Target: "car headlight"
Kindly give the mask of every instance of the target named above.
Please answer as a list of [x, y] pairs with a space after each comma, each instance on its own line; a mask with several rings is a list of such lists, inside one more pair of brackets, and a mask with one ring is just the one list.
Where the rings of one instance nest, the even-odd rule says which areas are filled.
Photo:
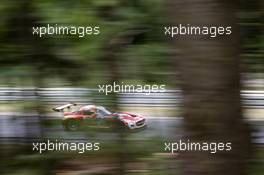
[[133, 122], [132, 122], [128, 125], [131, 127], [135, 127], [137, 125]]

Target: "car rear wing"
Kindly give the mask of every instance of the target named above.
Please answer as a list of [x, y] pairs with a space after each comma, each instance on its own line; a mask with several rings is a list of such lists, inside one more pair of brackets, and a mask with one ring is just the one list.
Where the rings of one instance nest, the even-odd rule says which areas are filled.
[[67, 104], [53, 108], [54, 111], [59, 112], [63, 112], [65, 108], [69, 109], [73, 106], [74, 106], [78, 105], [74, 103], [69, 103]]

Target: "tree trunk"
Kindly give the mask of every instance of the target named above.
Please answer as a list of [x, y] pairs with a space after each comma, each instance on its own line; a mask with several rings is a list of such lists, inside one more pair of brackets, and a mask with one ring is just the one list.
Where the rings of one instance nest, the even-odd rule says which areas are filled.
[[184, 25], [190, 24], [190, 26], [232, 26], [232, 35], [224, 35], [214, 38], [203, 35], [194, 35], [176, 36], [174, 39], [174, 44], [178, 51], [180, 59], [177, 59], [183, 84], [182, 85], [184, 96], [184, 101], [185, 139], [189, 139], [192, 142], [232, 142], [232, 151], [220, 151], [215, 154], [211, 154], [203, 151], [184, 152], [179, 155], [182, 160], [182, 170], [184, 175], [224, 175], [241, 175], [246, 174], [245, 166], [251, 151], [250, 133], [249, 128], [243, 121], [240, 103], [240, 84], [239, 61], [240, 44], [239, 43], [239, 36], [235, 13], [236, 9], [236, 5], [233, 1], [213, 0], [187, 0], [183, 1], [171, 1], [169, 8], [174, 8], [170, 10], [173, 21], [173, 25], [183, 24]]

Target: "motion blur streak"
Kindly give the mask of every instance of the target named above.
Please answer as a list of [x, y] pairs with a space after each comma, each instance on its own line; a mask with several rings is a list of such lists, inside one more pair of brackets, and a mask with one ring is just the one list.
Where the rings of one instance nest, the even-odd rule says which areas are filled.
[[[167, 175], [171, 174], [198, 175], [214, 174], [237, 175], [250, 174], [258, 175], [263, 174], [264, 145], [264, 104], [263, 14], [264, 0], [240, 0], [233, 2], [213, 0], [166, 0], [86, 0], [72, 1], [50, 0], [1, 0], [0, 5], [0, 153], [0, 174], [54, 175], [107, 174], [151, 174]], [[115, 131], [111, 129], [90, 127], [74, 132], [63, 131], [61, 114], [53, 112], [51, 108], [71, 102], [82, 105], [93, 104], [106, 107], [112, 111], [129, 111], [146, 116], [147, 129], [130, 132]], [[196, 143], [203, 139], [207, 142], [232, 142], [232, 151], [217, 153], [210, 156], [204, 152], [188, 152], [171, 154], [163, 151], [164, 142], [176, 143], [186, 139]], [[42, 154], [32, 151], [32, 143], [44, 143], [48, 140], [59, 140], [63, 142], [79, 142], [100, 143], [100, 151], [87, 151], [82, 154], [72, 151], [49, 151]], [[213, 37], [201, 35], [176, 35], [172, 38], [164, 34], [164, 27], [180, 25], [189, 26], [232, 27], [232, 34]], [[99, 27], [101, 33], [83, 36], [63, 34], [37, 35], [31, 30], [48, 25], [53, 27], [66, 26], [84, 26]], [[113, 85], [114, 81], [126, 85], [166, 85], [166, 91], [145, 93], [112, 92], [107, 95], [98, 92], [98, 85]]]

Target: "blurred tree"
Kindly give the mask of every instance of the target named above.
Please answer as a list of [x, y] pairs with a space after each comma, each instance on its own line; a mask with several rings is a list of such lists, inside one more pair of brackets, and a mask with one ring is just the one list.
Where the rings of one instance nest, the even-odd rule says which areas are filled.
[[208, 1], [200, 0], [187, 0], [185, 1], [171, 1], [169, 5], [171, 8], [171, 17], [174, 25], [183, 24], [189, 24], [193, 26], [232, 26], [232, 34], [229, 36], [221, 36], [217, 38], [211, 38], [207, 36], [196, 35], [190, 36], [176, 36], [175, 43], [179, 59], [177, 59], [182, 79], [182, 85], [184, 96], [184, 105], [185, 135], [184, 139], [188, 139], [192, 142], [205, 142], [209, 143], [222, 142], [232, 142], [232, 151], [222, 151], [212, 155], [210, 153], [201, 151], [187, 151], [181, 154], [183, 174], [188, 175], [223, 175], [241, 175], [246, 174], [246, 164], [252, 151], [250, 133], [249, 127], [244, 123], [241, 112], [240, 95], [240, 78], [239, 59], [240, 49], [239, 32], [237, 24], [236, 15], [237, 6], [236, 2], [213, 0]]
[[[121, 78], [119, 65], [120, 57], [121, 53], [123, 52], [125, 48], [134, 43], [132, 42], [135, 41], [136, 37], [141, 35], [141, 34], [145, 32], [145, 30], [141, 29], [132, 29], [125, 32], [122, 32], [117, 35], [114, 36], [111, 40], [105, 47], [106, 53], [102, 59], [108, 65], [109, 79], [109, 83], [112, 84], [115, 82], [120, 84]], [[125, 149], [128, 145], [127, 144], [127, 135], [125, 132], [122, 131], [119, 133], [118, 146], [124, 149], [117, 149], [117, 155], [119, 162], [119, 167], [118, 174], [122, 175], [125, 174], [125, 165], [128, 161], [127, 156], [130, 152]], [[118, 94], [114, 93], [111, 94], [112, 102], [111, 104], [114, 111], [118, 111], [119, 106], [118, 105]]]
[[241, 0], [240, 3], [240, 11], [239, 15], [241, 28], [242, 28], [243, 44], [243, 64], [242, 71], [253, 74], [251, 73], [257, 73], [264, 72], [264, 69], [263, 48], [263, 1], [261, 0], [253, 0], [249, 2], [250, 1]]

